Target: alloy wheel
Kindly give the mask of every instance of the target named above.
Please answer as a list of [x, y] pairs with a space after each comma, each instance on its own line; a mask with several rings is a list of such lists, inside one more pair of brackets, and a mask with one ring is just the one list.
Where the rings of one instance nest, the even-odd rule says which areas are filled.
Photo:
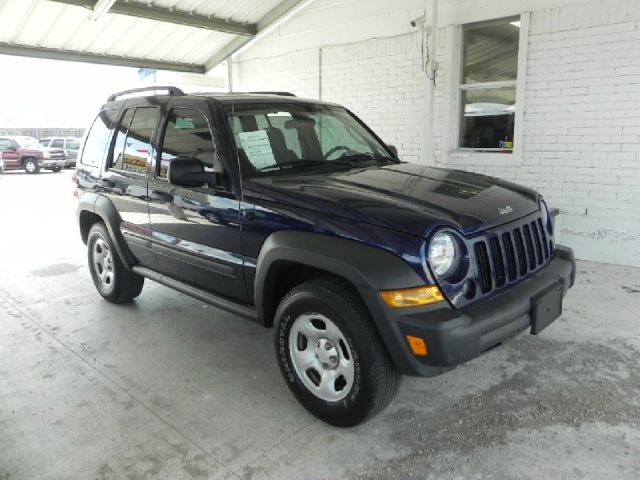
[[107, 244], [103, 238], [98, 238], [93, 245], [93, 265], [95, 273], [100, 282], [102, 288], [105, 292], [109, 292], [113, 289], [114, 283], [114, 274], [112, 254]]

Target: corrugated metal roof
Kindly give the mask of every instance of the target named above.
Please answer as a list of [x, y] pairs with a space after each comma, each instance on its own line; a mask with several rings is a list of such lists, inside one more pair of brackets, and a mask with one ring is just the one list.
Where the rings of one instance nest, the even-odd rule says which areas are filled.
[[[188, 12], [205, 16], [213, 16], [239, 22], [254, 23], [281, 2], [278, 0], [189, 0], [154, 0], [151, 5], [158, 7]], [[129, 3], [136, 3], [148, 6], [149, 2], [136, 0]]]
[[[45, 0], [1, 0], [0, 5], [0, 42], [8, 51], [12, 45], [112, 56], [196, 65], [203, 65], [235, 39], [238, 35], [208, 29], [108, 12], [94, 21], [90, 19], [91, 10], [80, 6]], [[284, 3], [300, 3], [287, 0], [156, 0], [151, 2], [145, 1], [132, 1], [126, 3], [147, 7], [153, 7], [244, 24], [255, 25], [274, 8]], [[71, 3], [84, 3], [79, 0]]]

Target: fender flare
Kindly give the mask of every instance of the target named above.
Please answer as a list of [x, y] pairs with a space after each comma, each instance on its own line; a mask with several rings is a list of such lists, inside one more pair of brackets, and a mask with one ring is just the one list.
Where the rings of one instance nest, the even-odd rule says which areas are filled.
[[[81, 198], [77, 210], [77, 217], [79, 222], [80, 228], [82, 228], [81, 219], [82, 212], [90, 212], [100, 217], [108, 230], [117, 253], [124, 266], [129, 270], [137, 263], [126, 244], [125, 240], [120, 228], [122, 220], [117, 210], [109, 198], [94, 192], [84, 192]], [[83, 241], [86, 240], [83, 234]]]
[[400, 257], [388, 251], [353, 240], [319, 233], [287, 230], [272, 233], [264, 243], [259, 254], [255, 279], [255, 303], [259, 321], [266, 323], [277, 307], [274, 297], [275, 287], [274, 281], [278, 268], [284, 264], [297, 264], [315, 268], [343, 278], [351, 283], [359, 292], [368, 292], [398, 288], [408, 288], [424, 284], [424, 280]]
[[255, 301], [258, 323], [268, 326], [277, 308], [275, 291], [277, 274], [280, 266], [293, 263], [311, 267], [342, 277], [355, 287], [371, 316], [373, 322], [395, 365], [403, 371], [410, 371], [410, 364], [406, 354], [407, 349], [401, 333], [393, 318], [385, 313], [386, 308], [379, 294], [380, 290], [408, 288], [424, 285], [425, 281], [400, 257], [386, 250], [349, 239], [319, 233], [296, 231], [278, 231], [269, 236], [263, 245], [258, 258], [255, 282]]

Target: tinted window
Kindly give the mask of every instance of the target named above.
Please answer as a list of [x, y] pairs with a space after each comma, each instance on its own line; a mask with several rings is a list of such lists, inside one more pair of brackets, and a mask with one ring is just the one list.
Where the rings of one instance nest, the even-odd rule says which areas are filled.
[[305, 165], [300, 160], [317, 163], [324, 162], [323, 168], [330, 167], [333, 160], [343, 160], [347, 157], [356, 161], [374, 161], [388, 159], [388, 153], [376, 138], [351, 115], [344, 109], [319, 105], [303, 106], [281, 104], [268, 108], [236, 111], [230, 118], [241, 165], [250, 167], [246, 173], [288, 172], [300, 165]]
[[464, 26], [463, 66], [463, 84], [501, 81], [516, 80], [518, 59], [520, 27], [518, 17], [480, 24], [473, 24]]
[[7, 149], [12, 147], [13, 145], [12, 141], [8, 139], [0, 139], [0, 150], [7, 150]]
[[46, 147], [50, 141], [50, 139], [42, 139], [38, 141], [40, 142], [39, 143], [44, 146]]
[[151, 143], [159, 118], [159, 110], [156, 108], [136, 108], [130, 121], [131, 122], [127, 122], [127, 118], [133, 110], [127, 111], [119, 129], [114, 152], [114, 168], [141, 174], [146, 174], [148, 161], [153, 150]]
[[196, 110], [184, 108], [176, 108], [171, 111], [163, 142], [159, 176], [166, 179], [168, 166], [173, 159], [180, 158], [197, 158], [204, 164], [207, 171], [217, 171], [221, 170], [215, 159], [215, 147], [208, 121], [203, 113]]
[[516, 96], [516, 87], [478, 89], [462, 90], [462, 102], [464, 114], [461, 123], [461, 146], [465, 148], [512, 148], [514, 128]]
[[111, 136], [111, 130], [117, 110], [105, 110], [98, 115], [90, 129], [89, 133], [85, 142], [81, 159], [82, 164], [96, 167], [101, 165], [104, 159]]
[[78, 150], [80, 147], [80, 145], [78, 141], [69, 139], [66, 142], [66, 148], [69, 149], [74, 150]]
[[459, 147], [466, 148], [511, 152], [514, 146], [514, 142], [520, 23], [518, 16], [479, 24], [471, 24], [464, 27], [462, 82], [460, 86], [461, 109]]
[[53, 148], [64, 148], [64, 140], [62, 139], [55, 139], [51, 142], [50, 147]]
[[135, 108], [132, 108], [127, 110], [116, 130], [116, 137], [112, 162], [111, 167], [115, 169], [124, 169], [122, 164], [125, 148], [125, 143], [131, 121]]

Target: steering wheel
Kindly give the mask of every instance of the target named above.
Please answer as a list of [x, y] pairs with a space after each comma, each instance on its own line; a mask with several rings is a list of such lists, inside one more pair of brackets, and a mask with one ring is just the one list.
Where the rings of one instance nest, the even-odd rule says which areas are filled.
[[332, 148], [323, 155], [323, 159], [326, 160], [333, 154], [339, 151], [344, 149], [345, 153], [354, 152], [351, 148], [343, 145], [339, 145], [337, 146]]

